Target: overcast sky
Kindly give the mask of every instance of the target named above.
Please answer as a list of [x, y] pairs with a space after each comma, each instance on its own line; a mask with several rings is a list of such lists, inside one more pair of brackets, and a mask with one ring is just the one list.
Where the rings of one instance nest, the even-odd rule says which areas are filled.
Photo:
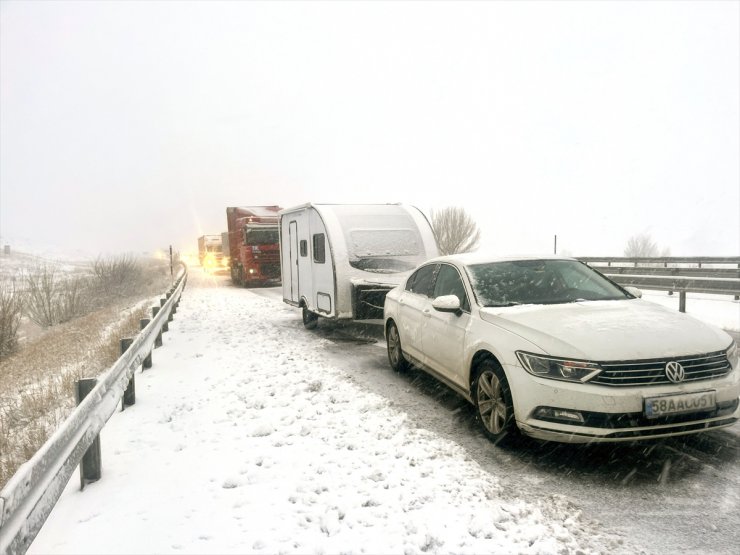
[[261, 204], [408, 202], [425, 211], [454, 204], [468, 210], [482, 227], [484, 248], [498, 254], [552, 252], [555, 233], [560, 250], [575, 255], [621, 255], [629, 236], [646, 232], [675, 255], [740, 255], [740, 8], [739, 2], [472, 2], [346, 3], [276, 2], [0, 2], [0, 7], [0, 233], [3, 242], [89, 252], [150, 251], [170, 244], [182, 250], [195, 250], [197, 235], [225, 231], [225, 206]]

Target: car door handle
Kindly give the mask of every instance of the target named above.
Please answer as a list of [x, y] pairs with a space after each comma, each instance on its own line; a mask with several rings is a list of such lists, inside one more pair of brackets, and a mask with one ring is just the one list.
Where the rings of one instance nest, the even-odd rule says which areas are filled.
[[429, 317], [431, 317], [431, 311], [427, 309], [422, 311], [423, 315], [428, 318]]

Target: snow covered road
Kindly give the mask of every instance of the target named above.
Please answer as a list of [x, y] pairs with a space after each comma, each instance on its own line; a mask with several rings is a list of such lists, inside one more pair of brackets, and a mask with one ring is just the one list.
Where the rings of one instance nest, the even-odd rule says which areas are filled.
[[324, 324], [314, 332], [304, 330], [297, 310], [283, 304], [273, 290], [234, 289], [227, 278], [205, 276], [194, 270], [163, 348], [154, 351], [154, 367], [137, 376], [137, 405], [113, 416], [102, 433], [103, 479], [81, 491], [73, 478], [29, 553], [592, 553], [664, 553], [703, 550], [730, 554], [738, 543], [738, 437], [732, 430], [685, 442], [658, 442], [638, 447], [585, 448], [530, 442], [499, 449], [483, 438], [472, 421], [472, 413], [460, 398], [421, 372], [397, 375], [389, 369], [377, 329]]

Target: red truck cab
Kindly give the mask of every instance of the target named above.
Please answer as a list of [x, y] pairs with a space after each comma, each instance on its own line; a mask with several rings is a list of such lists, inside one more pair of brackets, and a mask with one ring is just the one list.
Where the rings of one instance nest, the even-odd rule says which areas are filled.
[[240, 286], [254, 286], [280, 282], [279, 220], [278, 212], [282, 209], [278, 206], [247, 206], [243, 207], [226, 207], [231, 275], [233, 283]]

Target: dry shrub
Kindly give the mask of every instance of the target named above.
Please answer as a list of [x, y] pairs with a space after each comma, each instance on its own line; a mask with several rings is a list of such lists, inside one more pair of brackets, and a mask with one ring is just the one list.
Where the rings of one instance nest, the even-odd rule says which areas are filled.
[[26, 313], [31, 320], [43, 327], [48, 327], [69, 321], [86, 313], [91, 309], [90, 296], [91, 286], [88, 278], [80, 276], [67, 276], [60, 275], [56, 267], [49, 265], [43, 265], [25, 274], [25, 283], [27, 288]]
[[142, 267], [138, 260], [132, 255], [128, 254], [106, 257], [100, 256], [92, 262], [91, 268], [94, 276], [101, 291], [107, 296], [122, 297], [136, 291], [142, 277]]
[[91, 265], [91, 275], [64, 275], [54, 265], [42, 265], [24, 274], [24, 282], [27, 288], [25, 305], [27, 316], [35, 323], [46, 328], [70, 321], [92, 311], [135, 296], [155, 295], [165, 289], [169, 282], [169, 273], [161, 261], [140, 261], [129, 254], [116, 257], [98, 257]]
[[75, 405], [75, 382], [82, 377], [96, 377], [111, 367], [120, 355], [120, 337], [134, 337], [139, 331], [139, 320], [148, 316], [148, 306], [139, 306], [122, 312], [120, 306], [95, 311], [82, 317], [55, 327], [36, 340], [27, 344], [21, 351], [0, 361], [0, 489], [23, 462], [29, 459], [73, 410]]
[[17, 335], [23, 310], [23, 297], [20, 291], [16, 287], [14, 282], [0, 282], [0, 360], [5, 356], [13, 352], [17, 346]]

